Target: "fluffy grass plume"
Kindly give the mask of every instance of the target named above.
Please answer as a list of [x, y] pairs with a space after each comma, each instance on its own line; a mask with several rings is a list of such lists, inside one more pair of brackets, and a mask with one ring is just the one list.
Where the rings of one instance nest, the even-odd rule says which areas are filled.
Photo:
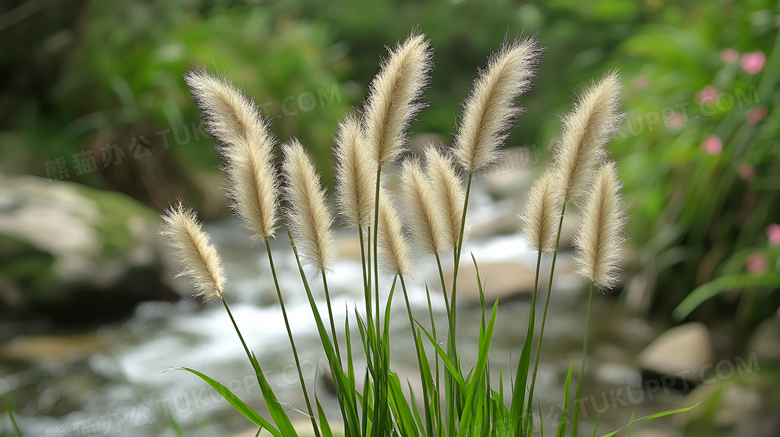
[[402, 231], [401, 221], [391, 199], [389, 193], [383, 192], [380, 197], [387, 200], [380, 202], [379, 207], [378, 225], [379, 229], [379, 244], [380, 254], [384, 272], [391, 275], [407, 275], [411, 273], [412, 269], [412, 264], [410, 259], [408, 246]]
[[379, 72], [370, 84], [364, 111], [365, 132], [368, 146], [374, 151], [378, 164], [382, 165], [396, 160], [403, 151], [406, 138], [406, 130], [414, 116], [425, 106], [418, 101], [430, 79], [429, 74], [432, 67], [432, 52], [429, 42], [423, 35], [413, 31], [406, 40], [390, 51], [388, 58], [383, 61]]
[[252, 141], [260, 140], [267, 135], [265, 124], [254, 101], [246, 98], [242, 92], [225, 78], [208, 72], [204, 67], [190, 69], [184, 76], [185, 83], [189, 86], [191, 94], [196, 101], [204, 119], [206, 131], [224, 145], [234, 145], [241, 139]]
[[578, 267], [578, 273], [591, 280], [598, 289], [611, 288], [615, 285], [618, 279], [620, 255], [620, 247], [625, 238], [623, 233], [626, 217], [622, 207], [621, 185], [617, 176], [617, 172], [614, 162], [608, 162], [600, 166], [590, 190], [585, 199], [581, 224], [574, 241], [576, 252], [576, 260]]
[[202, 296], [206, 300], [221, 298], [225, 281], [222, 264], [216, 248], [209, 241], [209, 236], [203, 231], [194, 211], [180, 204], [168, 208], [162, 216], [164, 223], [161, 233], [167, 240], [168, 245], [174, 248], [177, 257], [184, 268], [176, 277], [189, 276], [198, 296]]
[[562, 203], [562, 187], [556, 173], [548, 170], [535, 180], [528, 193], [525, 209], [520, 217], [523, 231], [529, 241], [531, 248], [542, 253], [549, 253], [554, 251]]
[[418, 158], [414, 157], [404, 161], [401, 168], [401, 185], [408, 214], [412, 232], [420, 249], [425, 253], [445, 253], [449, 248], [446, 230], [450, 228], [441, 210], [437, 205], [436, 199], [430, 182], [423, 170]]
[[288, 204], [287, 217], [305, 262], [316, 267], [320, 271], [328, 271], [334, 261], [332, 228], [333, 218], [325, 202], [325, 189], [321, 187], [319, 177], [311, 160], [301, 144], [294, 137], [283, 145], [284, 160], [282, 166], [283, 173], [286, 180], [285, 193]]
[[440, 151], [434, 145], [430, 145], [425, 148], [426, 173], [431, 182], [433, 191], [433, 199], [435, 203], [435, 208], [439, 210], [443, 216], [445, 224], [443, 230], [444, 238], [448, 247], [457, 247], [462, 223], [465, 192], [463, 184], [454, 167], [454, 162], [451, 156]]
[[359, 119], [349, 114], [343, 121], [339, 123], [336, 138], [336, 146], [334, 152], [336, 159], [335, 171], [336, 175], [336, 200], [341, 214], [345, 216], [350, 227], [363, 227], [372, 223], [374, 207], [376, 164], [375, 157], [364, 140]]
[[242, 220], [247, 228], [253, 232], [253, 238], [258, 241], [263, 241], [274, 236], [275, 230], [278, 188], [273, 165], [273, 149], [275, 141], [273, 134], [269, 131], [267, 122], [263, 120], [254, 102], [246, 97], [240, 90], [225, 79], [209, 73], [204, 69], [192, 69], [185, 76], [185, 80], [202, 112], [207, 132], [221, 143], [218, 150], [223, 160], [223, 169], [227, 176], [227, 192], [230, 202], [230, 206]]
[[554, 155], [555, 163], [564, 188], [564, 202], [582, 196], [589, 185], [595, 171], [608, 156], [604, 146], [613, 136], [623, 118], [623, 114], [619, 113], [621, 84], [617, 71], [612, 71], [582, 91], [573, 106], [572, 111], [562, 118], [562, 132]]
[[516, 98], [530, 89], [542, 52], [536, 37], [519, 37], [510, 43], [505, 43], [499, 52], [489, 58], [487, 68], [480, 71], [465, 102], [461, 120], [455, 139], [455, 153], [458, 163], [468, 172], [475, 172], [485, 167], [496, 159], [499, 148], [507, 137], [514, 120], [522, 111], [522, 107], [515, 104]]

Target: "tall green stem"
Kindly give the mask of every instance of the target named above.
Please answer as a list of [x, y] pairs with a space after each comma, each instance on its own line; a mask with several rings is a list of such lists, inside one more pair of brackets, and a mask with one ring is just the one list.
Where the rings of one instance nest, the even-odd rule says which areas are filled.
[[221, 296], [220, 298], [227, 312], [237, 334], [244, 348], [248, 358], [252, 363], [252, 355], [241, 333], [224, 297]]
[[297, 348], [293, 337], [282, 293], [279, 285], [272, 254], [268, 238], [266, 238], [265, 243], [273, 278], [284, 320], [288, 336], [290, 341], [299, 378], [301, 382], [303, 394], [309, 415], [316, 435], [319, 436], [319, 431], [317, 426], [313, 409], [311, 404], [303, 375]]
[[566, 208], [565, 202], [563, 205], [558, 227], [550, 274], [546, 299], [540, 331], [540, 333], [535, 358], [534, 369], [531, 381], [531, 386], [529, 392], [529, 405], [532, 405], [536, 379], [538, 371], [538, 367], [548, 311], [553, 280], [559, 245], [562, 226]]
[[364, 289], [365, 298], [365, 302], [367, 313], [369, 313], [370, 287], [370, 281], [368, 278], [366, 270], [367, 267], [370, 269], [370, 263], [367, 265], [366, 260], [365, 242], [363, 234], [363, 227], [358, 228], [360, 247], [361, 257], [362, 273]]
[[[457, 279], [459, 267], [459, 262], [464, 238], [466, 217], [470, 195], [470, 189], [474, 172], [470, 172], [468, 178], [461, 221], [461, 226], [458, 241], [458, 246], [453, 251], [454, 260], [453, 281], [451, 289], [451, 299], [449, 317], [448, 316], [449, 327], [448, 346], [447, 351], [450, 359], [459, 371], [460, 369], [460, 362], [457, 357], [456, 338], [456, 307]], [[447, 395], [448, 430], [451, 434], [455, 432], [455, 425], [456, 407], [458, 404], [459, 393], [448, 372], [444, 372]]]
[[[361, 250], [361, 258], [364, 292], [364, 302], [366, 314], [366, 321], [368, 331], [373, 333], [374, 331], [372, 320], [371, 293], [371, 249], [366, 250], [366, 241], [363, 234], [363, 227], [358, 228]], [[367, 240], [371, 242], [371, 229], [369, 225], [366, 229], [367, 235]], [[365, 350], [368, 358], [369, 351]]]
[[424, 352], [420, 346], [416, 330], [406, 287], [403, 275], [399, 275], [405, 302], [412, 335], [416, 352], [422, 390], [424, 399], [425, 417], [428, 429], [428, 434], [433, 435], [432, 423], [431, 418], [429, 397], [424, 375], [423, 364], [420, 354]]
[[377, 164], [377, 169], [375, 191], [374, 230], [373, 248], [374, 254], [374, 274], [375, 286], [374, 290], [377, 333], [377, 339], [381, 338], [381, 330], [379, 302], [380, 302], [379, 289], [378, 260], [378, 238], [379, 232], [378, 223], [381, 174], [381, 164]]
[[323, 281], [323, 285], [326, 298], [331, 328], [333, 339], [334, 347], [339, 360], [341, 361], [341, 356], [339, 347], [338, 342], [337, 333], [334, 321], [329, 290], [326, 275], [324, 270], [321, 270], [321, 276]]
[[572, 437], [577, 437], [579, 415], [581, 404], [581, 397], [587, 351], [588, 339], [590, 324], [592, 304], [593, 289], [593, 285], [589, 286], [586, 323], [583, 344], [582, 359], [575, 401], [574, 413], [572, 427]]
[[[530, 348], [532, 347], [535, 328], [535, 321], [536, 305], [538, 293], [538, 285], [541, 267], [542, 251], [538, 251], [535, 273], [534, 287], [529, 317], [526, 339], [523, 350], [530, 355]], [[530, 426], [530, 417], [532, 413], [533, 395], [531, 390], [528, 398], [525, 404], [526, 412], [524, 418], [523, 426]], [[528, 368], [522, 370], [524, 370], [526, 377], [527, 377]], [[524, 386], [520, 388], [524, 391]], [[521, 366], [519, 362], [517, 366]], [[520, 371], [518, 368], [518, 375]], [[521, 358], [521, 362], [524, 362]], [[534, 385], [532, 381], [532, 386]]]
[[[356, 430], [359, 422], [356, 406], [352, 401], [352, 397], [343, 395], [351, 387], [354, 391], [354, 386], [348, 387], [344, 382], [343, 375], [344, 377], [343, 369], [340, 361], [336, 355], [332, 344], [329, 339], [310, 287], [304, 271], [293, 235], [288, 227], [287, 233], [296, 262], [300, 276], [306, 292], [306, 296], [316, 323], [321, 342], [327, 356], [337, 395], [341, 412], [345, 427], [349, 435], [360, 435]], [[283, 221], [284, 216], [282, 212]]]
[[453, 282], [451, 290], [451, 302], [450, 307], [451, 311], [450, 330], [452, 334], [453, 342], [453, 347], [454, 347], [456, 315], [456, 305], [455, 307], [457, 276], [458, 276], [459, 264], [464, 238], [466, 218], [470, 194], [470, 189], [472, 182], [473, 172], [470, 172], [468, 178], [462, 215], [461, 220], [461, 225], [458, 242], [458, 246], [456, 251], [454, 251], [454, 265]]
[[440, 280], [442, 288], [442, 293], [444, 300], [445, 305], [447, 314], [449, 321], [450, 311], [450, 305], [447, 296], [445, 280], [443, 275], [443, 271], [439, 254], [435, 252], [435, 256], [437, 264]]
[[[378, 224], [381, 171], [382, 166], [380, 162], [377, 162], [377, 168], [375, 188], [374, 229], [373, 241], [374, 263], [374, 297], [375, 322], [377, 345], [377, 353], [376, 369], [382, 369], [378, 366], [390, 358], [385, 356], [384, 343], [382, 340], [380, 317], [380, 300], [379, 285], [378, 262], [378, 237], [379, 233]], [[375, 388], [374, 407], [376, 418], [373, 424], [373, 428], [374, 434], [378, 437], [381, 435], [388, 413], [385, 401], [388, 389], [387, 386], [387, 377], [382, 370], [379, 370], [375, 376], [374, 387]]]

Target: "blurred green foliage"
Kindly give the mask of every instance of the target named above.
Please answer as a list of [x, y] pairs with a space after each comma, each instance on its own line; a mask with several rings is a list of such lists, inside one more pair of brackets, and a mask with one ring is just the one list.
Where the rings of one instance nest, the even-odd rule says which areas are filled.
[[[401, 39], [416, 25], [427, 34], [436, 50], [432, 84], [425, 97], [430, 103], [411, 131], [437, 133], [450, 142], [461, 106], [478, 68], [486, 64], [485, 53], [495, 51], [508, 35], [537, 32], [546, 51], [535, 86], [521, 101], [528, 111], [520, 117], [508, 144], [515, 147], [534, 144], [546, 149], [561, 129], [556, 115], [568, 111], [573, 94], [586, 82], [612, 68], [621, 69], [628, 118], [613, 144], [633, 216], [629, 226], [634, 255], [624, 296], [631, 305], [668, 314], [692, 290], [715, 279], [746, 272], [748, 261], [763, 255], [767, 272], [777, 268], [777, 256], [768, 242], [766, 227], [780, 220], [778, 212], [778, 79], [780, 60], [777, 43], [779, 6], [773, 0], [707, 1], [554, 0], [542, 3], [504, 0], [418, 1], [192, 0], [109, 2], [75, 0], [68, 2], [43, 2], [44, 8], [17, 22], [9, 19], [26, 1], [1, 6], [0, 104], [0, 172], [48, 175], [59, 156], [70, 171], [67, 179], [124, 192], [159, 208], [177, 194], [206, 203], [218, 179], [212, 141], [197, 129], [197, 110], [181, 78], [186, 70], [200, 65], [229, 75], [273, 120], [273, 129], [281, 140], [295, 134], [313, 153], [326, 182], [330, 180], [330, 150], [337, 121], [361, 100], [387, 44]], [[745, 288], [744, 320], [757, 320], [777, 310], [777, 286]], [[753, 75], [740, 66], [740, 57], [756, 51], [766, 55], [766, 65]], [[74, 154], [86, 151], [96, 158], [96, 171], [78, 171]], [[117, 144], [126, 156], [120, 166], [105, 158], [108, 144]], [[734, 311], [729, 297], [706, 305], [705, 312]], [[708, 154], [701, 144], [712, 135], [721, 140], [721, 152]], [[751, 110], [765, 111], [763, 120], [748, 124], [746, 117]], [[722, 51], [733, 48], [738, 59], [723, 62]], [[713, 93], [715, 101], [701, 103], [701, 99]]]
[[632, 217], [628, 227], [637, 256], [625, 297], [633, 304], [667, 314], [697, 287], [740, 292], [704, 305], [699, 316], [711, 318], [718, 314], [737, 314], [746, 326], [775, 314], [780, 303], [777, 248], [772, 246], [767, 231], [772, 223], [780, 220], [780, 173], [779, 114], [780, 46], [778, 36], [778, 5], [772, 1], [757, 0], [740, 2], [717, 2], [665, 7], [657, 20], [638, 29], [636, 34], [622, 42], [614, 56], [626, 79], [624, 97], [628, 116], [614, 145]]

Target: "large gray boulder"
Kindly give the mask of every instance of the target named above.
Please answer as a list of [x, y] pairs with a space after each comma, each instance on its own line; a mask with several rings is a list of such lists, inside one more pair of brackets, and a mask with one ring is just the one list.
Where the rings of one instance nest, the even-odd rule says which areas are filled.
[[665, 331], [651, 342], [640, 354], [638, 358], [638, 364], [644, 370], [658, 375], [674, 377], [691, 382], [695, 384], [701, 382], [711, 368], [714, 360], [714, 354], [710, 332], [703, 323], [694, 322], [678, 326]]
[[6, 311], [42, 313], [59, 320], [86, 321], [109, 320], [127, 313], [138, 302], [170, 295], [163, 279], [163, 269], [156, 235], [160, 220], [154, 212], [137, 202], [121, 194], [101, 191], [71, 182], [51, 181], [31, 176], [8, 178], [0, 177], [0, 307]]

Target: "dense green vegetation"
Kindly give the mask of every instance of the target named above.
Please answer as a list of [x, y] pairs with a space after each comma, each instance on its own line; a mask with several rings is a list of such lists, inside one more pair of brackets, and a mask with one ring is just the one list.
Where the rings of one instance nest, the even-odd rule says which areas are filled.
[[[5, 20], [0, 61], [4, 97], [0, 103], [0, 170], [9, 174], [27, 173], [71, 180], [128, 194], [160, 209], [176, 194], [205, 205], [219, 178], [211, 140], [201, 130], [181, 76], [185, 70], [201, 65], [228, 74], [273, 117], [273, 130], [282, 138], [295, 134], [314, 154], [327, 183], [332, 136], [338, 118], [352, 106], [358, 106], [387, 41], [396, 41], [418, 24], [437, 48], [432, 87], [426, 95], [430, 105], [413, 128], [417, 134], [431, 132], [450, 142], [458, 111], [476, 67], [485, 65], [484, 54], [496, 49], [507, 34], [537, 33], [547, 50], [534, 89], [522, 101], [528, 112], [522, 116], [507, 145], [548, 147], [560, 128], [555, 116], [568, 110], [572, 95], [587, 81], [609, 69], [620, 68], [628, 117], [614, 145], [632, 214], [633, 278], [623, 295], [632, 305], [669, 314], [689, 292], [716, 279], [722, 281], [685, 304], [691, 309], [708, 296], [724, 290], [744, 290], [739, 318], [747, 327], [777, 311], [777, 250], [766, 233], [778, 215], [777, 81], [780, 68], [776, 3], [766, 0], [667, 3], [660, 0], [642, 2], [557, 0], [540, 4], [511, 1], [294, 1], [278, 2], [177, 0], [166, 2], [93, 2], [52, 3], [19, 21]], [[736, 295], [724, 305], [706, 304], [700, 314], [734, 313]], [[220, 205], [201, 209], [208, 217], [222, 210]]]

